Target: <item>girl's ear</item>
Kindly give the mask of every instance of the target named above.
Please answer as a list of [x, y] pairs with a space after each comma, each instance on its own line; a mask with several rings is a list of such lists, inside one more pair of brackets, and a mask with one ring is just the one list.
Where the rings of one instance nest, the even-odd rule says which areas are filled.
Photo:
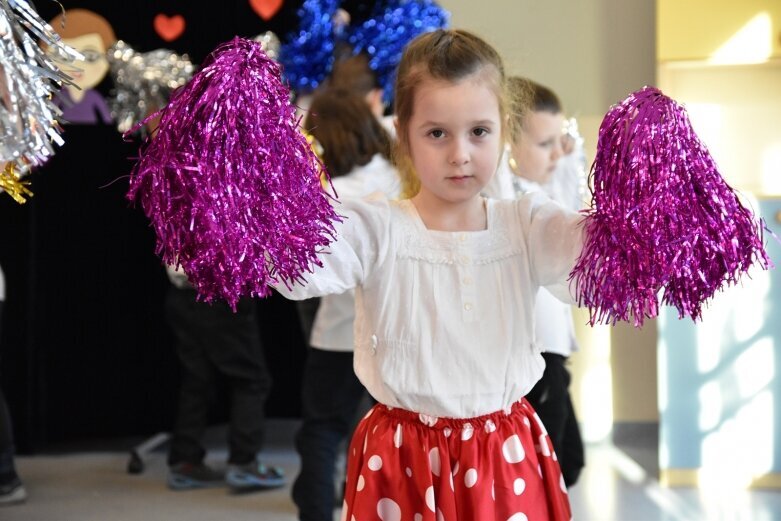
[[398, 136], [401, 136], [401, 130], [399, 126], [399, 122], [397, 117], [395, 115], [393, 118], [393, 123], [395, 131], [398, 140]]
[[368, 103], [373, 114], [378, 117], [382, 117], [384, 112], [383, 93], [382, 89], [374, 88], [366, 95], [366, 99]]

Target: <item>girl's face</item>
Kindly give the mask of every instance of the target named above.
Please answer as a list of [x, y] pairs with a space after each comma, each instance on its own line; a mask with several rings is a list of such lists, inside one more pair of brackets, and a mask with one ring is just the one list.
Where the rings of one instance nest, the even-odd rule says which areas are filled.
[[563, 117], [561, 113], [540, 112], [534, 111], [525, 116], [519, 137], [511, 146], [511, 154], [517, 165], [515, 174], [539, 184], [544, 184], [549, 181], [562, 154], [562, 139]]
[[484, 73], [477, 72], [455, 83], [430, 78], [424, 79], [415, 91], [412, 116], [406, 129], [411, 160], [421, 183], [421, 196], [433, 197], [441, 202], [458, 203], [467, 201], [477, 196], [496, 170], [500, 155], [502, 131], [499, 102]]

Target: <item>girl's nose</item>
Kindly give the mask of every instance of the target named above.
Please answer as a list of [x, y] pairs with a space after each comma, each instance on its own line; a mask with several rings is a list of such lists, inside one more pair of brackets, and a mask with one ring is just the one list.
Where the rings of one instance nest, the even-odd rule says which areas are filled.
[[461, 140], [454, 140], [453, 146], [450, 151], [450, 163], [454, 166], [460, 166], [468, 163], [469, 159], [469, 155], [468, 150], [465, 143], [461, 142]]

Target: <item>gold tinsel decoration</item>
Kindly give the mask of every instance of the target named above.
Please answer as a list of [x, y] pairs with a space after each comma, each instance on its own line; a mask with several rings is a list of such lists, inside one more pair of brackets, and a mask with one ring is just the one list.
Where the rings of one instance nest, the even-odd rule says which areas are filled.
[[9, 162], [5, 166], [2, 172], [0, 172], [0, 190], [4, 191], [15, 200], [18, 204], [24, 204], [28, 198], [33, 196], [33, 192], [28, 189], [30, 182], [21, 180], [21, 176], [16, 171], [16, 166], [13, 162]]

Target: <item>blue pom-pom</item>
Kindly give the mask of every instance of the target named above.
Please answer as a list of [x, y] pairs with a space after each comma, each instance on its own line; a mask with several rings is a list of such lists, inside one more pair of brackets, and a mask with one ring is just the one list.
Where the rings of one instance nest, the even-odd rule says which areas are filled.
[[390, 0], [378, 4], [371, 16], [358, 26], [349, 28], [347, 38], [355, 53], [364, 52], [370, 56], [369, 65], [375, 73], [382, 88], [385, 102], [391, 104], [397, 66], [401, 58], [404, 47], [412, 40], [421, 34], [448, 27], [450, 14], [432, 0]]
[[334, 58], [333, 54], [335, 37], [334, 16], [340, 4], [340, 0], [305, 0], [301, 7], [297, 12], [300, 21], [299, 30], [289, 34], [280, 47], [279, 61], [283, 66], [283, 73], [291, 88], [298, 92], [313, 90], [322, 83], [331, 70]]

